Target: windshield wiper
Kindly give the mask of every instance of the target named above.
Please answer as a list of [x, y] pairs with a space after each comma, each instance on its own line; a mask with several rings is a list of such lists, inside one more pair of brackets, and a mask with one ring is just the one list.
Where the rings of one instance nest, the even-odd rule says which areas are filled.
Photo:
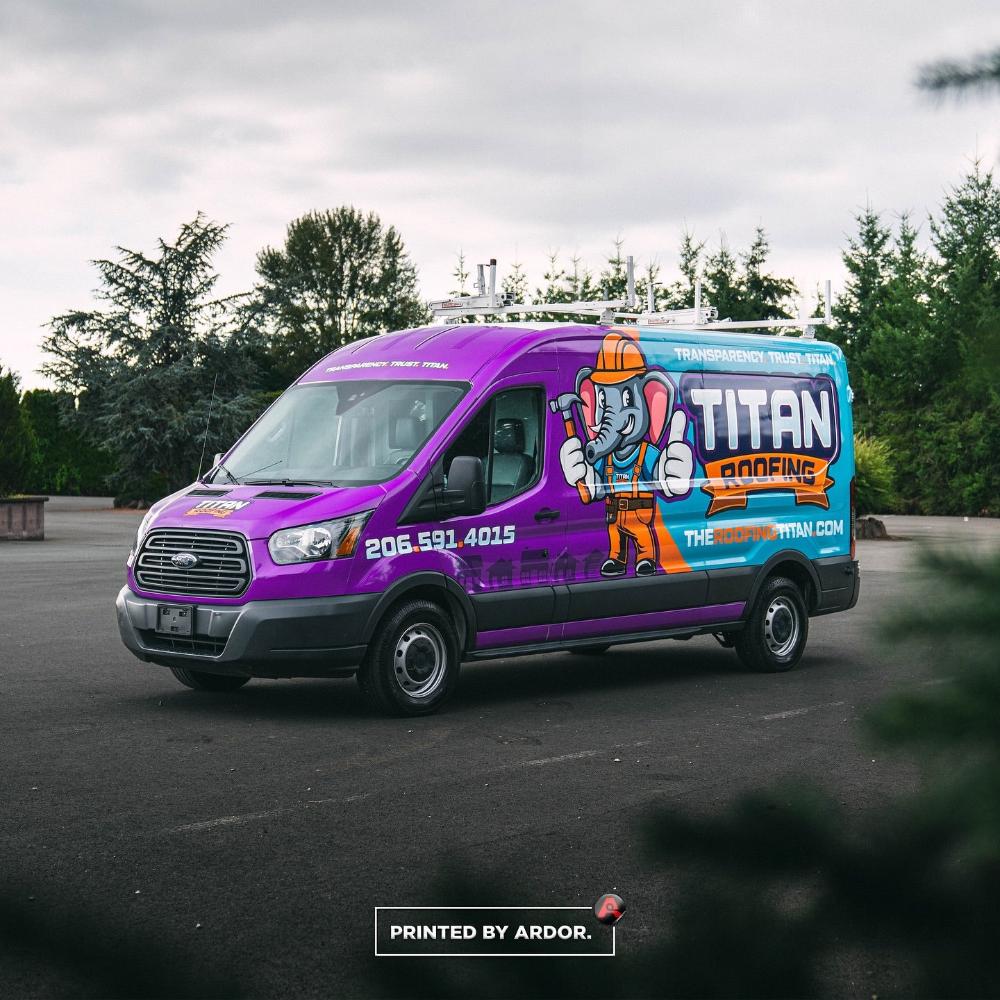
[[282, 479], [266, 479], [244, 480], [243, 485], [271, 485], [294, 486], [333, 486], [334, 482], [327, 480], [317, 480], [295, 479], [284, 478]]
[[220, 462], [217, 468], [223, 472], [228, 476], [231, 483], [235, 485], [240, 485], [239, 481], [227, 467]]

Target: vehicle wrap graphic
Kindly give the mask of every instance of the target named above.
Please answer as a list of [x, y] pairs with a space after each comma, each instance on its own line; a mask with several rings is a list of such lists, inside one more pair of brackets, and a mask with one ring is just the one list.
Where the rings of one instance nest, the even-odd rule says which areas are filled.
[[218, 518], [227, 518], [251, 505], [251, 501], [226, 500], [203, 500], [184, 512], [186, 516], [203, 515], [208, 515]]
[[792, 490], [796, 504], [811, 504], [829, 509], [828, 491], [835, 484], [828, 471], [840, 452], [840, 431], [836, 388], [830, 376], [753, 375], [729, 373], [686, 374], [681, 377], [681, 394], [687, 408], [694, 416], [696, 456], [706, 472], [702, 490], [709, 495], [708, 518], [726, 510], [747, 507], [749, 494], [756, 491]]
[[686, 438], [687, 418], [682, 410], [674, 410], [675, 388], [667, 374], [648, 368], [636, 331], [616, 329], [604, 337], [595, 366], [582, 368], [577, 374], [575, 396], [560, 396], [550, 402], [550, 408], [568, 413], [574, 403], [580, 407], [586, 443], [577, 434], [567, 418], [567, 437], [560, 449], [560, 463], [566, 483], [576, 486], [582, 503], [604, 502], [609, 541], [608, 556], [600, 570], [602, 576], [614, 577], [626, 574], [630, 548], [635, 553], [635, 573], [640, 576], [655, 574], [658, 567], [667, 572], [685, 572], [688, 568], [662, 519], [656, 495], [669, 500], [684, 499], [691, 491], [693, 452]]
[[[817, 343], [789, 348], [730, 346], [728, 337], [707, 346], [698, 334], [615, 328], [594, 344], [595, 359], [562, 381], [566, 390], [549, 399], [549, 407], [563, 418], [565, 434], [559, 445], [559, 471], [584, 505], [603, 505], [605, 516], [573, 546], [608, 546], [597, 567], [594, 551], [584, 564], [576, 547], [574, 570], [553, 572], [553, 579], [645, 575], [760, 564], [777, 551], [793, 547], [814, 558], [849, 552], [849, 488], [854, 469], [845, 440], [851, 433], [849, 390], [841, 354], [831, 345]], [[607, 531], [606, 543], [597, 534], [602, 520]], [[807, 519], [810, 507], [817, 512], [817, 520]]]

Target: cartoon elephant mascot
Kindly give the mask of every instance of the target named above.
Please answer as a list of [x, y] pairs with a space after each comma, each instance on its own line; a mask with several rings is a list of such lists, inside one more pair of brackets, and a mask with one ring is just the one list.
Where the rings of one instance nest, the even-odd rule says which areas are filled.
[[671, 500], [690, 494], [694, 454], [685, 440], [686, 416], [682, 410], [673, 413], [664, 447], [657, 446], [673, 407], [674, 388], [663, 372], [649, 371], [635, 335], [625, 332], [610, 332], [603, 341], [595, 369], [583, 368], [577, 375], [577, 396], [581, 407], [587, 443], [573, 433], [560, 448], [560, 463], [567, 484], [577, 487], [585, 504], [604, 499], [609, 536], [609, 556], [600, 569], [604, 577], [617, 577], [626, 574], [629, 542], [634, 546], [636, 575], [653, 575], [657, 570], [656, 492]]

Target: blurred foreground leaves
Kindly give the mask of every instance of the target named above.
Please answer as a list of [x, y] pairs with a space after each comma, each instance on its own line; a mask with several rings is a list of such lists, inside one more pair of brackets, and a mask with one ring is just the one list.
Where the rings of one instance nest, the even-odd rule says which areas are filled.
[[[996, 996], [1000, 982], [1000, 600], [1000, 555], [924, 554], [924, 588], [885, 625], [886, 638], [938, 663], [939, 678], [891, 695], [865, 717], [866, 737], [883, 748], [907, 754], [921, 769], [917, 790], [899, 794], [861, 815], [845, 813], [823, 789], [803, 783], [747, 794], [720, 815], [706, 816], [661, 809], [643, 821], [649, 855], [666, 888], [681, 886], [674, 903], [651, 921], [660, 937], [634, 949], [640, 953], [604, 963], [564, 961], [386, 962], [379, 970], [390, 995], [750, 997], [843, 995], [855, 970], [862, 966], [880, 996], [963, 997]], [[468, 899], [478, 906], [513, 902], [507, 889], [485, 887], [455, 869], [440, 880], [435, 899], [451, 905]]]

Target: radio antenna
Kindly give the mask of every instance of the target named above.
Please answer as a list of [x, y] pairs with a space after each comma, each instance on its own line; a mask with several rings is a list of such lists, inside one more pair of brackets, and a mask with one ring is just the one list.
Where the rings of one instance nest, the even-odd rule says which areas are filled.
[[198, 472], [196, 477], [197, 481], [201, 481], [201, 475], [207, 444], [216, 393], [216, 389], [218, 378], [218, 373], [216, 373], [213, 385], [203, 442], [203, 446], [199, 462]]

